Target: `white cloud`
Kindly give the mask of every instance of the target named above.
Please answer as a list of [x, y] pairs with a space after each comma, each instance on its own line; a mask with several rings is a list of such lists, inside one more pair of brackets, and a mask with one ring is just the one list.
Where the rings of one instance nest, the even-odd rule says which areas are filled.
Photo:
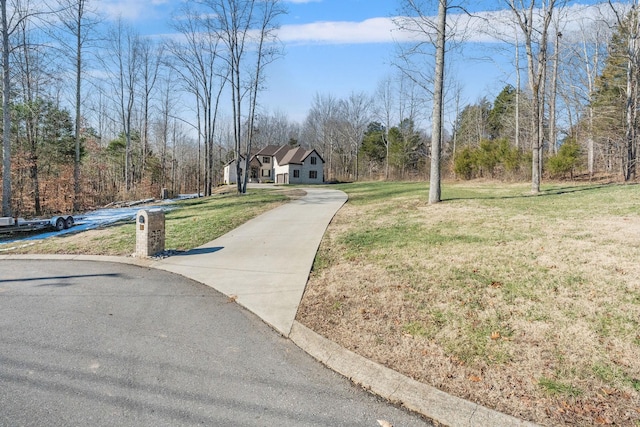
[[[409, 42], [428, 38], [424, 33], [399, 29], [394, 21], [403, 19], [402, 17], [386, 18], [379, 17], [358, 22], [348, 21], [325, 21], [303, 24], [283, 25], [278, 33], [281, 41], [290, 44], [353, 44], [376, 43]], [[508, 10], [490, 12], [480, 12], [473, 15], [461, 14], [450, 14], [447, 22], [456, 38], [468, 42], [483, 42], [488, 43], [511, 42], [515, 41], [515, 31], [512, 12]], [[565, 22], [562, 32], [582, 31], [578, 23], [583, 20], [593, 20], [597, 18], [611, 21], [613, 17], [609, 6], [607, 3], [593, 6], [574, 5], [565, 10], [565, 16], [570, 17]]]
[[372, 18], [361, 22], [333, 21], [316, 22], [312, 23], [295, 25], [286, 25], [282, 26], [279, 32], [280, 39], [285, 42], [304, 43], [345, 44], [372, 43], [385, 43], [393, 41], [391, 33], [395, 28], [395, 25], [390, 18]]
[[139, 1], [133, 2], [126, 0], [106, 0], [101, 4], [100, 9], [109, 19], [114, 19], [121, 17], [126, 20], [135, 20], [142, 16], [147, 7], [147, 3], [144, 1]]
[[170, 4], [172, 0], [138, 0], [134, 1], [128, 0], [101, 0], [100, 7], [100, 11], [104, 13], [109, 19], [113, 20], [119, 17], [129, 21], [134, 21], [140, 19], [146, 19], [157, 13], [156, 8], [165, 5]]

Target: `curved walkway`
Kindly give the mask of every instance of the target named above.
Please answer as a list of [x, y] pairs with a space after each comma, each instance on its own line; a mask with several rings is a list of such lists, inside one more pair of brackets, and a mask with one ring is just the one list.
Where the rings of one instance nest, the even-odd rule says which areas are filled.
[[152, 263], [152, 267], [176, 273], [208, 285], [228, 296], [257, 315], [286, 337], [289, 336], [322, 236], [334, 215], [347, 200], [347, 195], [340, 191], [324, 189], [306, 189], [308, 195], [267, 212], [213, 241], [190, 251]]

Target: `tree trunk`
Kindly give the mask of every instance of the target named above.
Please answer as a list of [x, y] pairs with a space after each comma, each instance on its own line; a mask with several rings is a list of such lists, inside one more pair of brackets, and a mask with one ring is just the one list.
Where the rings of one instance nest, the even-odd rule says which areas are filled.
[[520, 150], [520, 96], [521, 84], [520, 61], [519, 57], [520, 53], [518, 36], [517, 33], [517, 28], [516, 31], [515, 57], [516, 77], [516, 81], [515, 104], [515, 147]]
[[82, 43], [82, 20], [83, 16], [84, 0], [78, 0], [78, 8], [76, 34], [76, 92], [75, 119], [74, 140], [75, 144], [74, 171], [73, 175], [74, 179], [73, 212], [77, 212], [81, 209], [79, 200], [80, 196], [80, 140], [81, 118], [81, 87]]
[[549, 141], [551, 145], [553, 154], [557, 154], [558, 148], [557, 141], [556, 118], [557, 96], [557, 86], [559, 63], [559, 42], [561, 35], [556, 28], [556, 34], [554, 48], [554, 61], [552, 73], [550, 98], [549, 107]]
[[626, 131], [625, 135], [626, 149], [625, 169], [624, 176], [626, 181], [632, 180], [635, 176], [636, 150], [635, 144], [636, 134], [635, 126], [636, 118], [637, 101], [636, 97], [637, 91], [637, 60], [638, 56], [637, 35], [637, 17], [634, 17], [634, 28], [631, 33], [629, 39], [629, 57], [627, 63], [627, 77], [626, 100]]
[[11, 92], [10, 85], [10, 74], [9, 55], [10, 51], [9, 38], [9, 31], [7, 17], [7, 4], [6, 0], [0, 0], [0, 4], [2, 19], [2, 39], [3, 81], [3, 102], [2, 106], [3, 114], [3, 174], [2, 197], [2, 216], [12, 216], [11, 205], [11, 146], [10, 131], [11, 127], [10, 106], [10, 96]]
[[[541, 10], [544, 15], [540, 28], [534, 27], [534, 17], [533, 13], [536, 8], [536, 0], [530, 0], [528, 9], [520, 11], [517, 6], [524, 6], [523, 1], [516, 5], [516, 0], [506, 0], [509, 6], [513, 12], [519, 26], [525, 37], [525, 46], [527, 57], [529, 85], [532, 98], [532, 119], [531, 124], [533, 133], [532, 140], [532, 193], [536, 194], [540, 192], [542, 165], [542, 152], [544, 144], [544, 84], [546, 77], [548, 30], [557, 0], [550, 0], [542, 6]], [[533, 34], [539, 34], [537, 56], [533, 52], [534, 41]]]
[[440, 170], [441, 156], [442, 126], [443, 128], [443, 97], [445, 54], [447, 0], [439, 0], [436, 52], [435, 74], [434, 78], [432, 130], [431, 143], [431, 164], [429, 194], [429, 203], [433, 204], [441, 201], [441, 174]]

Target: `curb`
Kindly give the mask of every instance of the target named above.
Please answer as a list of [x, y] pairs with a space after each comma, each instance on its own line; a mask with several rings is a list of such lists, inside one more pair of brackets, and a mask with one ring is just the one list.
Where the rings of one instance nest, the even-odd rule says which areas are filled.
[[348, 378], [354, 383], [394, 403], [399, 404], [439, 424], [450, 426], [512, 426], [533, 427], [537, 425], [496, 411], [448, 394], [428, 385], [416, 381], [346, 349], [320, 335], [295, 320], [289, 338], [304, 351], [334, 371]]

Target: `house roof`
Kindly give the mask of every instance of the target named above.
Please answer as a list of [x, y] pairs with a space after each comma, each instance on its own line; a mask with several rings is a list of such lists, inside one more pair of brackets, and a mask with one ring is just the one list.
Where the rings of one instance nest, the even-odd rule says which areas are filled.
[[306, 150], [300, 147], [298, 147], [288, 151], [281, 161], [277, 162], [281, 165], [292, 164], [303, 164], [307, 157], [313, 153], [324, 163], [323, 159], [319, 156], [315, 149], [310, 150]]
[[315, 149], [307, 150], [301, 147], [280, 146], [274, 145], [269, 145], [256, 152], [254, 156], [261, 162], [260, 156], [266, 156], [275, 157], [279, 165], [294, 164], [301, 164], [305, 161], [307, 157], [313, 153], [324, 163], [324, 161]]
[[296, 149], [285, 145], [286, 146], [269, 145], [258, 151], [255, 155], [258, 156], [266, 156], [275, 157], [275, 158], [279, 164], [282, 164], [282, 161], [287, 155], [290, 151]]
[[307, 151], [299, 147], [295, 147], [297, 148], [290, 149], [285, 155], [282, 160], [277, 162], [281, 165], [292, 164], [302, 164], [305, 157]]
[[282, 146], [272, 145], [268, 145], [255, 153], [256, 156], [274, 156], [277, 151], [282, 148]]
[[315, 149], [312, 149], [307, 152], [303, 160], [307, 159], [305, 158], [307, 157], [313, 153], [319, 158], [322, 163], [324, 163], [324, 161], [323, 159]]

